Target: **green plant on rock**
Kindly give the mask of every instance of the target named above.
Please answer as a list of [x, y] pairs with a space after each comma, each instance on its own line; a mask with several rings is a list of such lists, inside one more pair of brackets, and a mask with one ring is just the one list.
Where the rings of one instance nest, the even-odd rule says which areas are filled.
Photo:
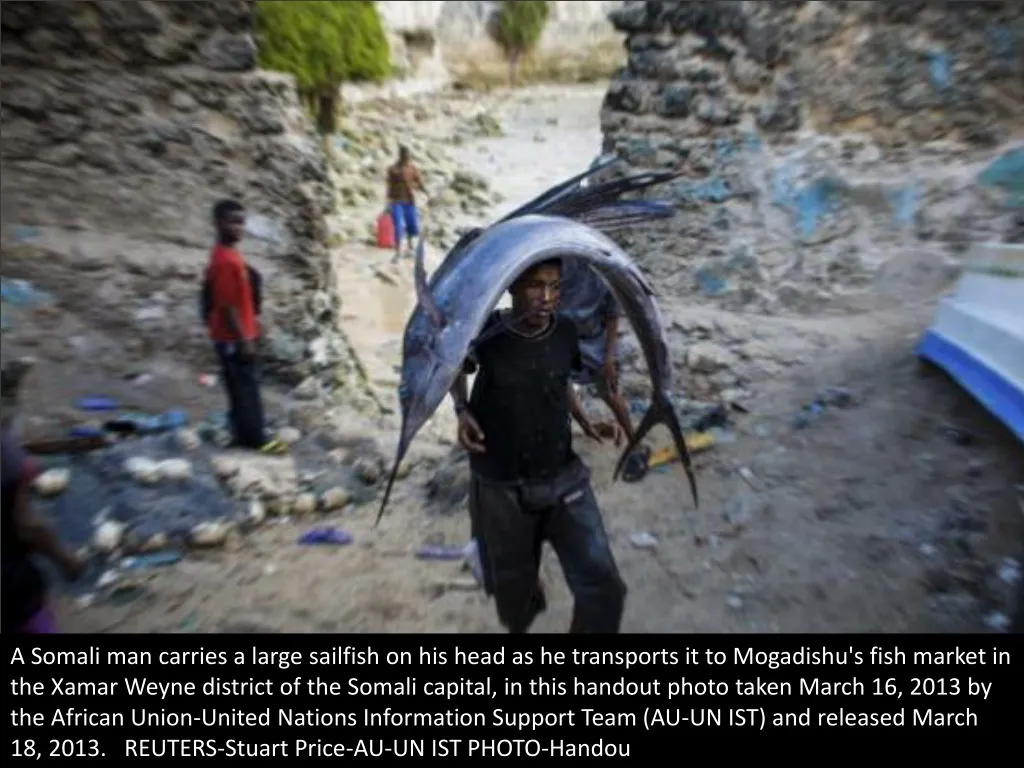
[[533, 50], [539, 41], [550, 14], [550, 3], [545, 0], [503, 0], [489, 25], [489, 35], [502, 50], [509, 67], [509, 83], [513, 88], [516, 84], [518, 68], [522, 58]]
[[350, 82], [380, 81], [390, 73], [390, 51], [374, 2], [326, 0], [261, 0], [256, 3], [256, 24], [260, 67], [293, 75], [303, 102], [314, 114], [318, 130], [326, 135], [335, 132], [342, 83]]

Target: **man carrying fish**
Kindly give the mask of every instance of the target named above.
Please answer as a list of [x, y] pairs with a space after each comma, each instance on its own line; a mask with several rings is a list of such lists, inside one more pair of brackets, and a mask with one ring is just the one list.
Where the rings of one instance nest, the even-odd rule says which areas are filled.
[[[562, 272], [561, 260], [551, 259], [529, 268], [511, 285], [512, 307], [508, 312], [494, 312], [484, 326], [452, 391], [458, 417], [458, 440], [470, 452], [472, 473], [470, 507], [472, 532], [478, 546], [486, 591], [494, 597], [499, 618], [510, 633], [525, 633], [546, 604], [539, 577], [542, 542], [549, 541], [557, 553], [575, 602], [570, 633], [618, 633], [627, 592], [613, 557], [586, 466], [573, 451], [570, 418], [574, 418], [588, 437], [600, 440], [576, 398], [571, 377], [583, 367], [576, 326], [557, 312]], [[476, 373], [472, 394], [467, 400], [467, 374]]]

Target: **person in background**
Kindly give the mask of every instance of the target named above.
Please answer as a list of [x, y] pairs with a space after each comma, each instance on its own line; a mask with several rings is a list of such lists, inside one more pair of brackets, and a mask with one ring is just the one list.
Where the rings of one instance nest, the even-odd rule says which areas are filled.
[[[547, 539], [556, 551], [575, 602], [570, 633], [618, 633], [627, 592], [613, 556], [587, 468], [572, 449], [571, 417], [589, 438], [601, 441], [575, 396], [570, 374], [581, 365], [576, 326], [556, 313], [562, 264], [556, 259], [532, 267], [511, 285], [512, 310], [496, 312], [489, 318], [451, 392], [458, 417], [458, 440], [469, 451], [471, 472], [470, 511], [472, 538], [476, 543], [485, 591], [494, 598], [499, 620], [511, 634], [525, 633], [547, 604], [539, 577], [542, 544]], [[467, 399], [467, 375], [477, 373], [471, 396]]]
[[54, 616], [48, 604], [46, 578], [32, 558], [39, 554], [52, 561], [69, 581], [75, 581], [85, 570], [86, 562], [63, 546], [50, 526], [35, 515], [31, 505], [31, 487], [39, 471], [13, 435], [11, 406], [15, 403], [21, 380], [31, 367], [31, 361], [16, 361], [9, 369], [4, 370], [3, 395], [5, 410], [0, 428], [0, 486], [2, 490], [2, 581], [0, 585], [2, 589], [2, 632], [13, 634], [45, 634], [58, 632]]
[[[628, 440], [632, 439], [633, 430], [628, 407], [618, 388], [618, 368], [616, 355], [621, 313], [613, 295], [598, 275], [584, 263], [574, 259], [564, 259], [559, 312], [576, 325], [582, 359], [582, 369], [572, 377], [576, 384], [582, 386], [593, 385], [599, 398], [609, 407], [619, 428], [615, 430], [615, 443], [620, 445], [623, 435]], [[635, 455], [645, 457], [647, 447], [638, 447]]]
[[403, 145], [399, 150], [397, 162], [387, 170], [387, 193], [388, 210], [393, 224], [395, 240], [395, 249], [394, 262], [401, 258], [403, 238], [407, 238], [410, 254], [415, 250], [414, 242], [419, 233], [419, 225], [415, 197], [416, 191], [424, 191], [420, 173], [411, 160], [410, 151]]
[[229, 416], [235, 445], [271, 453], [283, 452], [284, 446], [277, 441], [267, 440], [260, 384], [257, 346], [259, 327], [252, 275], [238, 248], [245, 226], [245, 208], [235, 200], [223, 200], [214, 205], [213, 214], [217, 241], [211, 253], [206, 274], [206, 282], [209, 287], [208, 331], [218, 357], [229, 404]]

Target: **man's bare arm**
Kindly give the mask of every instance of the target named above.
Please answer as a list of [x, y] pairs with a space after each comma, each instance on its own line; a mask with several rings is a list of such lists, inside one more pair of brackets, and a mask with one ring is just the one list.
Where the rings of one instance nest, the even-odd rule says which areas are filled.
[[617, 341], [619, 332], [619, 317], [616, 315], [608, 318], [606, 322], [605, 337], [605, 360], [611, 359], [615, 350], [615, 345]]
[[594, 431], [585, 410], [571, 381], [567, 387], [567, 396], [569, 400], [569, 406], [571, 415], [583, 431], [589, 434]]
[[457, 377], [450, 391], [454, 404], [456, 414], [461, 414], [468, 408], [468, 392], [467, 375], [461, 372]]

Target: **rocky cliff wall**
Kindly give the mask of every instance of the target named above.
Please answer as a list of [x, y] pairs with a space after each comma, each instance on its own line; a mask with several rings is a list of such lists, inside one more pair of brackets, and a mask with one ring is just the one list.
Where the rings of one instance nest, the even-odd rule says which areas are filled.
[[[681, 210], [676, 218], [625, 234], [619, 239], [639, 260], [667, 301], [682, 301], [759, 314], [848, 314], [906, 307], [929, 301], [955, 278], [970, 241], [1011, 237], [1014, 205], [1012, 176], [1021, 156], [1006, 147], [1024, 128], [1024, 7], [1017, 3], [871, 2], [628, 2], [609, 16], [627, 38], [629, 61], [610, 85], [602, 109], [604, 144], [636, 167], [680, 169], [683, 178], [652, 194], [673, 199]], [[716, 380], [722, 365], [689, 364], [689, 376], [709, 376], [717, 389], [733, 387], [732, 379]], [[693, 329], [684, 329], [689, 342], [703, 338]]]
[[[265, 273], [268, 352], [279, 370], [301, 375], [347, 370], [348, 349], [333, 329], [337, 306], [327, 254], [324, 216], [335, 206], [326, 161], [298, 103], [290, 78], [255, 70], [251, 4], [240, 0], [179, 3], [99, 0], [87, 2], [3, 3], [0, 93], [2, 216], [5, 245], [35, 239], [44, 244], [64, 243], [48, 257], [66, 262], [58, 269], [35, 270], [23, 259], [5, 258], [4, 270], [27, 269], [43, 284], [63, 270], [72, 310], [95, 313], [98, 322], [198, 352], [207, 346], [197, 312], [199, 277], [211, 243], [211, 205], [227, 195], [243, 201], [251, 215], [245, 254]], [[141, 312], [162, 312], [158, 323], [137, 322]]]
[[892, 147], [944, 139], [991, 147], [1007, 139], [1024, 125], [1024, 6], [1010, 2], [776, 2], [714, 0], [693, 2], [628, 2], [609, 16], [617, 28], [628, 35], [629, 62], [609, 92], [605, 123], [610, 142], [627, 132], [649, 132], [670, 127], [673, 134], [699, 137], [755, 129], [768, 134], [787, 134], [803, 129], [827, 133], [866, 132], [882, 145]]

